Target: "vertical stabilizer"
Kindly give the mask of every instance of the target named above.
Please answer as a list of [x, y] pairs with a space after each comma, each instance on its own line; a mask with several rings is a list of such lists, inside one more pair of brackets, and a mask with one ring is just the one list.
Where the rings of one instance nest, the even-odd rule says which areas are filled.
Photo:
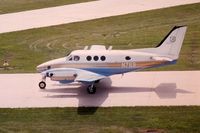
[[156, 48], [156, 53], [163, 55], [169, 56], [170, 58], [174, 59], [178, 59], [179, 55], [182, 45], [186, 31], [187, 27], [185, 26], [175, 26], [168, 34], [160, 43]]

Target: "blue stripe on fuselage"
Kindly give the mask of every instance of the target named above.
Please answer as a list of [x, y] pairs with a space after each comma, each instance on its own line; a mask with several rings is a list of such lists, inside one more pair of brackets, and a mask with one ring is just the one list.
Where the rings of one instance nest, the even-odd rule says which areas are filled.
[[168, 65], [172, 65], [177, 63], [177, 60], [172, 60], [174, 61], [169, 61], [162, 64], [156, 65], [155, 66], [147, 67], [148, 68], [155, 68], [164, 66]]
[[[89, 71], [100, 74], [106, 76], [110, 76], [116, 74], [120, 74], [129, 72], [134, 71], [142, 70], [146, 68], [78, 68], [80, 69]], [[168, 65], [176, 64], [177, 60], [173, 60], [173, 61], [166, 62], [162, 64], [156, 65], [149, 67], [145, 67], [148, 68], [154, 68], [163, 66]], [[69, 80], [71, 81], [67, 80], [62, 80], [64, 81], [59, 81], [59, 82], [64, 84], [66, 83], [70, 83], [75, 81]]]
[[142, 70], [148, 68], [160, 67], [162, 66], [176, 64], [177, 60], [172, 60], [174, 61], [169, 61], [162, 64], [156, 65], [151, 66], [151, 67], [135, 68], [79, 68], [81, 69], [89, 71], [100, 74], [106, 76], [108, 76], [116, 74], [120, 74], [129, 72], [133, 71]]
[[85, 70], [100, 74], [106, 76], [110, 76], [111, 75], [125, 73], [136, 70], [138, 68], [83, 68], [83, 70]]

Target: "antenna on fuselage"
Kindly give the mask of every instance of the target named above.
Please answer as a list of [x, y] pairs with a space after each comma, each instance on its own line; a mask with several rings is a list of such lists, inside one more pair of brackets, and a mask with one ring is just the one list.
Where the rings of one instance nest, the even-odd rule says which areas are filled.
[[88, 50], [88, 48], [90, 47], [86, 46], [85, 45], [84, 50]]
[[107, 50], [112, 50], [112, 46], [109, 46]]

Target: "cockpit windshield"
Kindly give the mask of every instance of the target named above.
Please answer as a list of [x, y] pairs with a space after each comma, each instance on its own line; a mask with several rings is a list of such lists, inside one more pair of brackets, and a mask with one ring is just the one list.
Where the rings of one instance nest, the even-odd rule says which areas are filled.
[[72, 55], [69, 54], [66, 58], [67, 61], [71, 61], [72, 59]]
[[71, 53], [72, 52], [68, 52], [66, 55], [67, 58]]
[[66, 58], [67, 61], [79, 61], [80, 59], [80, 57], [76, 55], [68, 55]]

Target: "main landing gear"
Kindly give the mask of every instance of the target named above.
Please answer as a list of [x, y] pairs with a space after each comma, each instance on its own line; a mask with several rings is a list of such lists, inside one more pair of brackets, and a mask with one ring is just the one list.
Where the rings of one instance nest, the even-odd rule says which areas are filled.
[[95, 88], [94, 84], [92, 84], [88, 86], [87, 90], [88, 94], [95, 94], [96, 92], [96, 86]]

